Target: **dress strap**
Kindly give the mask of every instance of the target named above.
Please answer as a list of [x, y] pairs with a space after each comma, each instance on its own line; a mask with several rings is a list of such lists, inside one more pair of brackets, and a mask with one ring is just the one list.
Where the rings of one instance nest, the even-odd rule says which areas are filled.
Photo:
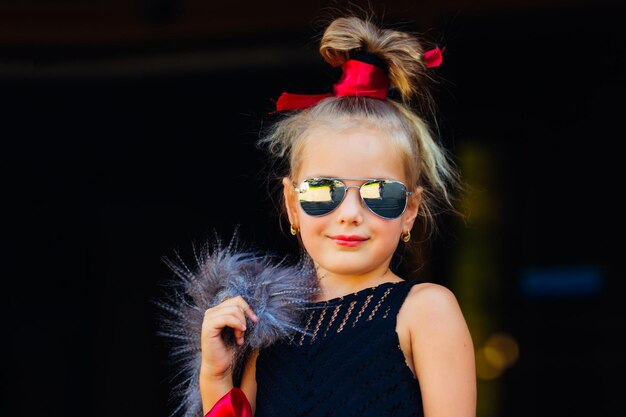
[[403, 304], [408, 294], [408, 293], [415, 284], [427, 282], [423, 280], [408, 280], [396, 286], [394, 293], [390, 302], [390, 306], [389, 313], [395, 317], [399, 311]]

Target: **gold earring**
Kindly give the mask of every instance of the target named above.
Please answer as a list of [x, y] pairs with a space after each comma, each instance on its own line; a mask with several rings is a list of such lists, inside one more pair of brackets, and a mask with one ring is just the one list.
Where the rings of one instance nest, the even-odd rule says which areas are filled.
[[290, 230], [291, 234], [295, 236], [296, 235], [297, 235], [299, 230], [297, 229], [299, 228], [297, 228], [292, 225], [290, 225]]
[[406, 243], [408, 243], [410, 241], [411, 237], [411, 234], [409, 229], [406, 233], [407, 234], [403, 233], [401, 235], [401, 240]]

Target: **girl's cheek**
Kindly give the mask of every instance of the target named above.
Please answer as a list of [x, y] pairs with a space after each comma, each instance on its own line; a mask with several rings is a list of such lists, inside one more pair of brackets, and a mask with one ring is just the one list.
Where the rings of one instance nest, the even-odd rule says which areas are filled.
[[308, 219], [304, 219], [301, 223], [301, 231], [303, 239], [309, 240], [320, 233], [319, 226], [315, 224], [315, 222], [308, 221]]
[[324, 223], [321, 218], [301, 218], [301, 237], [305, 247], [309, 252], [316, 252], [321, 244], [324, 238], [326, 228]]

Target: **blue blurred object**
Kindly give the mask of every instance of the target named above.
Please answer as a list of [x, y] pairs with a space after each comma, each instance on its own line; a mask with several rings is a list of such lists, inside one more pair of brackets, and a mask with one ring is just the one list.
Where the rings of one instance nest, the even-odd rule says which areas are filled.
[[604, 280], [599, 267], [595, 265], [561, 265], [563, 266], [539, 267], [530, 268], [523, 272], [519, 283], [522, 294], [526, 297], [533, 298], [542, 298], [546, 297], [555, 298], [586, 297], [597, 296], [602, 292]]

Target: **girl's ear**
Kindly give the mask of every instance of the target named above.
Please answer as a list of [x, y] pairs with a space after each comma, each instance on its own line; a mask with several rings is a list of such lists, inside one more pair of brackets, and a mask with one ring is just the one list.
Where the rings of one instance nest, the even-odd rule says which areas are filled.
[[282, 181], [283, 183], [283, 192], [285, 204], [286, 209], [290, 224], [297, 228], [299, 227], [297, 205], [297, 196], [290, 178], [285, 176]]
[[422, 197], [423, 187], [418, 186], [410, 196], [409, 196], [406, 209], [403, 215], [404, 219], [403, 226], [403, 230], [411, 230], [416, 219], [419, 211], [419, 207], [421, 202]]

